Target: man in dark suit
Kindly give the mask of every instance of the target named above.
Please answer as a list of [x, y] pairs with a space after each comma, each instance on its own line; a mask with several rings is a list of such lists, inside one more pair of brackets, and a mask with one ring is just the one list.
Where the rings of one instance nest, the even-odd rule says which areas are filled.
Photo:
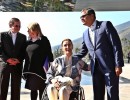
[[88, 26], [84, 33], [83, 34], [83, 39], [82, 48], [80, 52], [75, 56], [79, 56], [77, 57], [81, 58], [83, 57], [89, 52], [91, 60], [90, 64], [91, 68], [91, 69], [93, 84], [94, 100], [104, 100], [105, 91], [105, 87], [106, 85], [107, 92], [107, 96], [108, 100], [119, 100], [119, 76], [122, 72], [122, 67], [124, 66], [123, 55], [121, 44], [118, 34], [116, 30], [110, 21], [97, 21], [96, 18], [95, 12], [93, 9], [89, 8], [88, 9], [84, 9], [81, 11], [81, 15], [82, 14], [80, 18], [83, 24], [83, 25]]
[[[20, 96], [21, 80], [22, 71], [24, 56], [25, 56], [26, 40], [26, 36], [19, 32], [21, 25], [20, 20], [17, 18], [12, 18], [9, 22], [9, 24], [10, 30], [6, 32], [2, 32], [1, 35], [1, 44], [2, 54], [2, 58], [7, 64], [2, 73], [2, 79], [1, 90], [1, 94], [2, 100], [7, 100], [7, 96], [9, 84], [10, 81], [11, 83], [11, 99], [9, 100], [20, 100]], [[11, 80], [10, 78], [11, 75]]]

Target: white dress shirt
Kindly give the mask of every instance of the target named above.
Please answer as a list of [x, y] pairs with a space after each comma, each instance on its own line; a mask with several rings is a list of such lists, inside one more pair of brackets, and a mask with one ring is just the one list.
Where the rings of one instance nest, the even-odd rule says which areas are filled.
[[96, 27], [96, 19], [93, 24], [89, 27], [89, 31], [90, 39], [93, 45], [94, 47], [95, 45], [95, 34], [94, 30]]
[[11, 33], [13, 42], [13, 45], [15, 45], [16, 37], [17, 37], [17, 33]]

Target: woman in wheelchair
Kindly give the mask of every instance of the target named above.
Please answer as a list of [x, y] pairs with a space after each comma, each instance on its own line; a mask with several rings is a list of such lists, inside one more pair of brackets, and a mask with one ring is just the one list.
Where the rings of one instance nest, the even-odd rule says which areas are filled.
[[47, 93], [49, 100], [58, 100], [59, 97], [59, 100], [69, 100], [70, 96], [70, 94], [74, 91], [78, 91], [80, 83], [81, 78], [81, 74], [82, 70], [87, 70], [85, 71], [89, 70], [88, 66], [83, 60], [79, 59], [76, 57], [72, 55], [73, 44], [71, 40], [69, 39], [65, 39], [63, 40], [61, 45], [62, 49], [64, 55], [61, 56], [55, 59], [49, 69], [47, 73], [47, 78], [46, 83], [48, 84], [47, 89]]

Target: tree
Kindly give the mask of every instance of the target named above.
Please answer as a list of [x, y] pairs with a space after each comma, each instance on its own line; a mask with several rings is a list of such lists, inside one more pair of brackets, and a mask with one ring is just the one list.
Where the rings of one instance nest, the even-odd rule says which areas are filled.
[[75, 53], [77, 54], [80, 50], [78, 47], [76, 48], [75, 49]]
[[130, 52], [130, 40], [129, 40], [126, 38], [122, 38], [121, 40], [123, 53], [124, 58], [128, 58], [127, 57], [128, 52]]
[[63, 54], [62, 49], [59, 48], [61, 47], [57, 47], [57, 49], [56, 47], [53, 53], [55, 59], [56, 58], [62, 55]]

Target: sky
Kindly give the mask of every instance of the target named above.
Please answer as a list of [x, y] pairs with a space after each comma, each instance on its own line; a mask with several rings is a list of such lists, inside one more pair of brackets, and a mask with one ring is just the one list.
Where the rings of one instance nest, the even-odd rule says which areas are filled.
[[[9, 30], [9, 26], [8, 25], [9, 21], [12, 17], [16, 17], [20, 19], [21, 21], [21, 27], [20, 32], [28, 36], [27, 30], [27, 26], [32, 22], [37, 22], [39, 23], [42, 30], [42, 33], [46, 36], [47, 36], [50, 41], [52, 47], [53, 46], [61, 44], [61, 41], [66, 38], [71, 38], [69, 39], [74, 40], [81, 37], [83, 33], [86, 28], [86, 26], [83, 26], [81, 21], [80, 18], [81, 13], [79, 12], [0, 12], [0, 32], [7, 31]], [[130, 21], [130, 11], [107, 11], [103, 12], [100, 11], [96, 12], [96, 19], [100, 21], [111, 21], [113, 24], [115, 26], [125, 22]]]

